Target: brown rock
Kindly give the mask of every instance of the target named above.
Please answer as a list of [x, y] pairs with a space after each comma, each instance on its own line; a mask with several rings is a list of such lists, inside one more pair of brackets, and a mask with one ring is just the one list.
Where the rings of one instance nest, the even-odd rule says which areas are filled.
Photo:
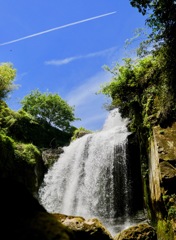
[[82, 217], [78, 216], [70, 216], [59, 214], [53, 214], [61, 223], [73, 232], [76, 238], [76, 240], [111, 240], [113, 239], [111, 235], [98, 219], [95, 218], [86, 220]]
[[1, 238], [7, 240], [11, 239], [26, 240], [75, 240], [74, 233], [65, 226], [62, 223], [58, 222], [54, 216], [46, 211], [39, 203], [37, 199], [33, 197], [25, 187], [25, 186], [17, 182], [12, 179], [0, 179], [0, 187], [1, 193], [0, 202], [1, 208], [0, 212], [1, 218]]
[[155, 231], [154, 228], [147, 223], [143, 223], [136, 225], [129, 228], [125, 230], [124, 230], [115, 236], [114, 240], [157, 240], [157, 236]]

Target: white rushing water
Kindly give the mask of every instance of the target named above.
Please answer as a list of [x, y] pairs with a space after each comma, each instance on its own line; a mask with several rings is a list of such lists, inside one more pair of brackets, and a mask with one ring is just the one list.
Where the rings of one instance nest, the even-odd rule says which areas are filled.
[[45, 176], [43, 184], [39, 192], [39, 195], [41, 203], [48, 212], [56, 212], [68, 215], [82, 216], [87, 219], [88, 218], [97, 217], [103, 221], [109, 219], [122, 218], [128, 218], [128, 213], [130, 201], [130, 186], [127, 174], [126, 153], [126, 144], [128, 133], [126, 126], [126, 122], [121, 119], [117, 109], [111, 111], [101, 131], [86, 135], [72, 142], [68, 147], [64, 147], [64, 152], [51, 168]]

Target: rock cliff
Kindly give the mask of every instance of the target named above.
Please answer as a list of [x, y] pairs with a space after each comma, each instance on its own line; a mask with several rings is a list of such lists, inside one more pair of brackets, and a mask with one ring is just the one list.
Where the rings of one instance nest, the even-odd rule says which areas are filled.
[[[176, 122], [171, 126], [166, 128], [162, 128], [156, 125], [153, 129], [153, 136], [151, 140], [150, 154], [149, 159], [149, 183], [150, 197], [152, 205], [152, 209], [155, 214], [156, 224], [159, 239], [176, 239]], [[165, 238], [162, 237], [165, 235]]]

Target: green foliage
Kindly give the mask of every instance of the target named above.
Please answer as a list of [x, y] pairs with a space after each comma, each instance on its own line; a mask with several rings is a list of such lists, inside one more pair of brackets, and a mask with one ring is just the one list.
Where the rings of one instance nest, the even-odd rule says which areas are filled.
[[11, 175], [14, 169], [14, 164], [13, 166], [14, 158], [14, 143], [13, 139], [7, 136], [6, 135], [1, 129], [0, 132], [0, 176], [2, 177], [6, 177], [7, 175]]
[[[39, 186], [39, 185], [36, 184], [40, 184], [42, 179], [43, 179], [42, 170], [44, 171], [43, 167], [42, 157], [41, 159], [41, 154], [37, 147], [31, 144], [28, 144], [20, 143], [16, 141], [11, 137], [7, 135], [7, 132], [2, 129], [0, 131], [0, 150], [1, 148], [0, 155], [0, 177], [6, 179], [11, 179], [11, 181], [16, 180], [14, 181], [20, 182], [28, 188], [31, 192], [35, 192]], [[36, 173], [39, 165], [40, 167], [40, 172]]]
[[0, 149], [1, 147], [0, 155], [0, 159], [1, 159], [0, 163], [0, 167], [1, 177], [3, 171], [3, 174], [12, 175], [14, 174], [13, 171], [15, 169], [15, 165], [16, 165], [18, 160], [18, 162], [23, 161], [25, 161], [30, 164], [36, 164], [36, 161], [41, 155], [38, 149], [34, 145], [30, 144], [26, 144], [15, 142], [12, 138], [8, 136], [1, 130], [0, 133]]
[[37, 121], [41, 121], [46, 122], [50, 125], [56, 126], [57, 127], [62, 130], [69, 132], [71, 130], [71, 126], [70, 123], [75, 120], [77, 120], [74, 116], [74, 108], [68, 105], [67, 102], [62, 99], [58, 94], [44, 93], [43, 94], [37, 90], [33, 90], [29, 95], [25, 96], [23, 100], [21, 101], [22, 107], [23, 111], [24, 110], [33, 116]]
[[159, 124], [163, 126], [166, 125], [175, 120], [176, 116], [176, 111], [174, 101], [174, 95], [170, 88], [169, 81], [169, 77], [167, 74], [164, 64], [163, 54], [160, 50], [157, 55], [150, 55], [144, 58], [133, 61], [132, 59], [124, 59], [124, 65], [121, 66], [117, 64], [114, 69], [110, 70], [113, 75], [112, 81], [101, 88], [100, 92], [112, 98], [112, 103], [109, 108], [118, 107], [121, 114], [123, 118], [128, 118], [130, 121], [130, 130], [135, 131], [142, 126], [142, 127], [150, 130], [152, 126]]
[[176, 29], [176, 4], [175, 0], [156, 0], [152, 1], [148, 0], [130, 0], [132, 6], [137, 8], [143, 15], [147, 15], [146, 24], [150, 27], [152, 31], [149, 35], [147, 41], [142, 42], [140, 47], [138, 50], [138, 54], [144, 55], [146, 51], [147, 45], [152, 42], [153, 46], [151, 51], [152, 51], [154, 55], [159, 56], [163, 59], [161, 62], [162, 63], [163, 83], [161, 90], [163, 94], [168, 96], [168, 101], [165, 101], [165, 106], [164, 111], [161, 111], [161, 115], [166, 118], [168, 118], [170, 113], [172, 110], [176, 111], [176, 106], [174, 110], [173, 102], [174, 102], [176, 98], [176, 82], [175, 78], [176, 74], [176, 47], [175, 49], [176, 43], [176, 33], [175, 35]]
[[41, 155], [40, 151], [37, 148], [37, 147], [32, 144], [29, 144], [20, 143], [16, 144], [16, 145], [14, 149], [15, 149], [15, 156], [16, 160], [20, 159], [20, 161], [24, 160], [25, 161], [29, 164], [34, 165], [36, 164], [36, 160], [39, 159], [39, 158]]
[[13, 83], [14, 79], [16, 75], [16, 71], [13, 67], [12, 64], [8, 63], [1, 63], [0, 66], [0, 100], [8, 96], [6, 95], [16, 86]]
[[174, 237], [174, 232], [170, 221], [164, 220], [159, 220], [157, 223], [157, 235], [158, 239], [164, 240], [168, 239], [166, 240], [172, 240], [176, 239]]
[[72, 141], [77, 139], [87, 134], [91, 133], [93, 132], [82, 127], [81, 127], [77, 129], [73, 132], [73, 135], [71, 139]]
[[118, 65], [111, 71], [114, 75], [111, 82], [102, 87], [101, 92], [111, 97], [112, 99], [112, 107], [118, 107], [121, 114], [123, 118], [128, 118], [131, 122], [130, 121], [131, 126], [131, 130], [134, 130], [143, 123], [143, 116], [145, 116], [145, 126], [148, 127], [148, 123], [150, 125], [151, 121], [148, 121], [148, 117], [152, 115], [154, 110], [152, 105], [156, 95], [158, 91], [157, 87], [158, 77], [160, 73], [157, 67], [157, 63], [156, 59], [151, 56], [146, 57], [146, 58], [134, 61], [131, 59], [124, 59], [124, 65], [120, 66]]
[[146, 21], [147, 25], [152, 28], [152, 33], [149, 37], [156, 42], [156, 41], [162, 43], [161, 41], [164, 40], [167, 44], [171, 44], [175, 43], [176, 39], [175, 33], [176, 31], [176, 5], [175, 0], [156, 0], [152, 1], [148, 0], [130, 0], [130, 2], [133, 7], [137, 7], [139, 11], [140, 12], [144, 15], [147, 15], [148, 17]]
[[163, 195], [163, 199], [166, 209], [167, 210], [169, 219], [176, 219], [176, 194], [171, 194], [173, 195]]
[[0, 129], [1, 129], [5, 130], [11, 123], [12, 121], [13, 123], [13, 120], [16, 114], [15, 113], [15, 112], [8, 108], [7, 104], [1, 100], [0, 103]]
[[67, 145], [70, 141], [72, 135], [73, 134], [64, 132], [50, 125], [46, 122], [41, 123], [34, 119], [33, 116], [23, 110], [21, 110], [17, 112], [15, 112], [8, 108], [6, 104], [2, 101], [0, 104], [0, 129], [9, 136], [13, 138], [15, 141], [20, 142], [27, 143], [31, 143], [40, 148], [55, 148], [55, 147]]

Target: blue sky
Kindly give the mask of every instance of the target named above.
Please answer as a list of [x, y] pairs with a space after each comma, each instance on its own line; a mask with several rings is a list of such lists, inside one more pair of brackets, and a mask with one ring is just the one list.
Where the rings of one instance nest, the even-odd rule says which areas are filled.
[[106, 82], [110, 81], [111, 75], [103, 69], [104, 64], [112, 67], [124, 57], [133, 55], [136, 42], [131, 48], [124, 49], [126, 39], [133, 38], [135, 29], [145, 27], [145, 18], [135, 9], [130, 4], [130, 0], [42, 0], [1, 0], [0, 28], [0, 63], [7, 62], [12, 63], [17, 72], [15, 83], [19, 85], [18, 89], [12, 92], [8, 100], [8, 106], [14, 110], [18, 110], [21, 106], [19, 102], [22, 98], [33, 90], [38, 89], [42, 92], [48, 91], [52, 93], [57, 93], [72, 106], [75, 106], [75, 116], [82, 119], [72, 124], [77, 127], [84, 127], [94, 131], [103, 129], [102, 128], [108, 113], [103, 106], [108, 100], [105, 96], [96, 94], [102, 84]]

